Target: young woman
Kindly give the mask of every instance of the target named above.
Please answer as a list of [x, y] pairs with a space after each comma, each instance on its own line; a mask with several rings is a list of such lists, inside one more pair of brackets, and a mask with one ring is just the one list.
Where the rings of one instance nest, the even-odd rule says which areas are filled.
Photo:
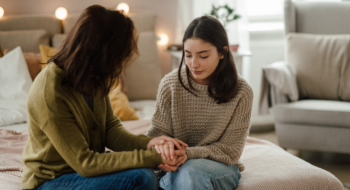
[[[173, 142], [180, 149], [182, 142], [165, 136], [150, 138], [143, 135], [134, 135], [125, 130], [120, 121], [113, 113], [108, 94], [117, 82], [118, 77], [122, 72], [126, 64], [131, 62], [138, 53], [137, 44], [137, 36], [132, 20], [117, 11], [94, 5], [85, 9], [68, 35], [59, 52], [49, 60], [49, 64], [37, 77], [30, 90], [28, 100], [28, 107], [29, 117], [28, 126], [30, 135], [22, 155], [22, 159], [25, 165], [22, 182], [22, 189], [100, 189], [158, 189], [158, 180], [151, 168], [163, 163], [174, 165], [185, 158], [184, 150], [179, 150], [175, 153], [177, 161], [164, 160], [152, 147], [163, 142]], [[115, 152], [105, 153], [105, 146]]]
[[[169, 172], [160, 180], [160, 186], [165, 189], [233, 189], [237, 186], [241, 176], [240, 172], [244, 170], [244, 166], [240, 159], [249, 129], [253, 97], [253, 93], [249, 84], [238, 75], [236, 69], [232, 54], [229, 50], [228, 38], [224, 28], [218, 20], [210, 16], [203, 16], [192, 21], [185, 32], [183, 40], [184, 51], [182, 60], [179, 69], [172, 72], [163, 78], [159, 88], [155, 113], [152, 120], [152, 125], [146, 135], [153, 136], [165, 135], [176, 138], [190, 145], [185, 150], [187, 157], [176, 166], [165, 164], [158, 165], [162, 170]], [[157, 151], [162, 154], [163, 158], [174, 158], [174, 146], [171, 142], [163, 145], [156, 145]]]

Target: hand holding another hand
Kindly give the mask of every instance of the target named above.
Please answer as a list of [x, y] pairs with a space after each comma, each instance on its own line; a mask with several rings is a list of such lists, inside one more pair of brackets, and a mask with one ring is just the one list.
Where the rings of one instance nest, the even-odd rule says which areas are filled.
[[187, 155], [184, 148], [180, 150], [175, 150], [175, 157], [174, 161], [166, 159], [161, 159], [163, 160], [163, 164], [160, 164], [158, 167], [164, 171], [167, 172], [172, 172], [177, 171], [177, 169], [187, 161]]

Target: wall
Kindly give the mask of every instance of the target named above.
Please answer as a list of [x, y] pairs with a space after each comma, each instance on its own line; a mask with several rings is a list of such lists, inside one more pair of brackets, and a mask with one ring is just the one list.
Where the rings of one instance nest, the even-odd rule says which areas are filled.
[[[5, 15], [26, 14], [54, 14], [57, 7], [65, 7], [69, 13], [80, 13], [87, 7], [94, 4], [99, 4], [103, 6], [113, 8], [117, 6], [120, 2], [126, 2], [129, 6], [131, 11], [134, 9], [143, 10], [147, 10], [152, 12], [157, 15], [156, 30], [156, 34], [162, 33], [166, 33], [169, 37], [169, 44], [174, 42], [175, 38], [177, 13], [177, 6], [178, 0], [0, 0], [0, 6], [4, 8]], [[164, 47], [160, 47], [159, 51], [160, 53], [162, 70], [164, 75], [171, 70], [171, 57], [169, 53], [164, 50]]]

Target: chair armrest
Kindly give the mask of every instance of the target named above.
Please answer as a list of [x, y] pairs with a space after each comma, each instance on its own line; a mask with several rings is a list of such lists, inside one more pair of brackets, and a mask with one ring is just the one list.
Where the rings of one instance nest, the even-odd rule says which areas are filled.
[[296, 76], [286, 62], [282, 61], [278, 62], [275, 62], [262, 68], [262, 72], [261, 89], [259, 107], [259, 114], [268, 114], [268, 108], [273, 106], [277, 104], [284, 103], [291, 101], [297, 101], [299, 98], [299, 94], [297, 84]]

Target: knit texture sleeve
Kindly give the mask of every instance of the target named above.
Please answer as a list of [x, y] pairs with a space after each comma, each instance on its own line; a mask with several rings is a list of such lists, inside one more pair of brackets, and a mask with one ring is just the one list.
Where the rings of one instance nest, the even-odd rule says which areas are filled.
[[171, 116], [172, 107], [171, 104], [171, 87], [169, 82], [168, 82], [166, 77], [164, 78], [163, 78], [159, 86], [158, 91], [156, 105], [156, 110], [152, 118], [152, 124], [146, 134], [148, 136], [155, 137], [159, 136], [164, 135], [171, 137], [173, 137], [172, 125]]
[[215, 160], [229, 165], [237, 164], [241, 156], [248, 133], [250, 125], [251, 111], [252, 110], [253, 94], [252, 89], [248, 86], [242, 89], [244, 91], [232, 116], [232, 118], [224, 133], [218, 141], [205, 146], [201, 146], [189, 147], [186, 150], [189, 159], [195, 159], [202, 158]]

